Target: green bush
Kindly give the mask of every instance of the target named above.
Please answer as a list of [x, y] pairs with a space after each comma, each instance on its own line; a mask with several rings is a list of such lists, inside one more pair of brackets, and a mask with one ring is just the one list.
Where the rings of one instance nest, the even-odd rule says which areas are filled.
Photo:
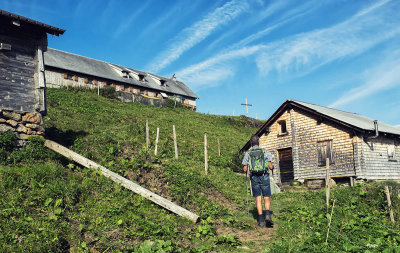
[[7, 132], [0, 134], [0, 149], [2, 149], [6, 151], [11, 152], [16, 146], [16, 137], [13, 131], [7, 131]]
[[117, 99], [117, 94], [115, 88], [114, 88], [110, 86], [106, 86], [106, 87], [100, 89], [100, 95], [107, 98], [113, 99]]

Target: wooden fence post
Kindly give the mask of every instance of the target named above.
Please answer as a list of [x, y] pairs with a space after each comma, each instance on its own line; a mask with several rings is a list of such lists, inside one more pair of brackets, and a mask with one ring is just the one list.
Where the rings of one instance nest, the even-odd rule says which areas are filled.
[[177, 141], [176, 134], [175, 125], [173, 125], [173, 134], [174, 142], [175, 154], [175, 158], [178, 159], [178, 152]]
[[149, 146], [149, 131], [148, 120], [146, 120], [146, 147], [148, 150]]
[[204, 136], [204, 151], [205, 167], [205, 173], [207, 176], [208, 172], [208, 160], [207, 145], [207, 133], [205, 133]]
[[155, 145], [155, 149], [154, 154], [157, 155], [157, 151], [159, 138], [159, 128], [157, 128], [156, 141]]
[[326, 158], [326, 181], [325, 179], [326, 185], [326, 203], [327, 207], [329, 207], [330, 191], [330, 173], [329, 162], [329, 158]]
[[389, 188], [386, 184], [385, 189], [385, 191], [388, 203], [389, 213], [391, 222], [393, 223], [395, 222], [392, 208], [391, 200], [390, 195]]
[[218, 137], [217, 141], [218, 149], [218, 156], [221, 156], [220, 147], [220, 142]]

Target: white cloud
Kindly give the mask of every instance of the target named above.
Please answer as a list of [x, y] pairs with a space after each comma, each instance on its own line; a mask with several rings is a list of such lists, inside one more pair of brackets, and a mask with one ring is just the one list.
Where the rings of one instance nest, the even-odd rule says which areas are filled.
[[392, 54], [389, 59], [384, 60], [377, 66], [372, 69], [366, 71], [364, 84], [361, 85], [348, 91], [329, 106], [336, 108], [350, 103], [356, 100], [364, 98], [377, 93], [381, 91], [400, 86], [400, 51], [391, 52]]
[[157, 72], [164, 68], [180, 57], [185, 52], [206, 38], [216, 29], [221, 26], [226, 24], [237, 17], [249, 8], [247, 1], [233, 0], [218, 8], [217, 8], [203, 19], [191, 26], [185, 29], [173, 39], [167, 49], [160, 53], [148, 67], [152, 72]]
[[380, 3], [362, 10], [351, 18], [341, 23], [331, 27], [297, 35], [288, 39], [279, 41], [271, 44], [271, 48], [261, 53], [257, 59], [257, 65], [261, 73], [265, 75], [274, 70], [280, 73], [291, 73], [297, 75], [305, 75], [319, 67], [341, 58], [358, 54], [367, 50], [375, 45], [392, 37], [400, 33], [399, 21], [395, 16], [394, 10], [389, 6], [386, 8], [380, 8], [388, 1], [381, 1]]
[[246, 47], [231, 51], [227, 53], [219, 55], [197, 64], [191, 66], [180, 71], [176, 73], [177, 77], [190, 85], [192, 89], [197, 90], [202, 88], [214, 86], [218, 85], [218, 81], [226, 79], [234, 75], [234, 67], [233, 60], [240, 58], [246, 57], [255, 53], [259, 51], [264, 46], [260, 45], [256, 45], [258, 46]]
[[[328, 28], [307, 32], [293, 36], [274, 42], [267, 44], [261, 44], [250, 47], [245, 47], [217, 55], [200, 63], [191, 66], [178, 72], [178, 77], [190, 84], [194, 83], [195, 87], [206, 86], [210, 84], [201, 80], [195, 80], [193, 76], [203, 76], [198, 73], [210, 73], [214, 70], [220, 72], [224, 69], [231, 69], [235, 64], [234, 59], [253, 57], [261, 74], [267, 76], [273, 72], [280, 74], [286, 74], [292, 78], [310, 73], [321, 66], [342, 58], [359, 54], [386, 40], [387, 40], [400, 33], [400, 20], [396, 18], [398, 9], [393, 7], [385, 0], [376, 3], [358, 12], [354, 16], [343, 22]], [[213, 82], [224, 80], [222, 75], [214, 75], [223, 78]]]
[[145, 3], [139, 8], [138, 8], [134, 11], [131, 14], [127, 19], [124, 18], [123, 20], [116, 30], [113, 36], [115, 38], [117, 38], [123, 33], [131, 26], [133, 21], [147, 8], [151, 1], [149, 0], [150, 1], [145, 1]]

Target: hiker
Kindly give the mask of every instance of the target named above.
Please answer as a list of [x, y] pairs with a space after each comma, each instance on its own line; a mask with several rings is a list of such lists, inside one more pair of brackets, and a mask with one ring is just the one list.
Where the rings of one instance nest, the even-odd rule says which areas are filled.
[[[246, 173], [250, 172], [250, 177], [252, 193], [256, 200], [256, 205], [258, 213], [258, 225], [263, 228], [267, 222], [267, 226], [273, 226], [273, 222], [271, 217], [270, 204], [271, 190], [269, 172], [274, 169], [274, 167], [271, 161], [272, 159], [271, 154], [265, 149], [259, 147], [259, 137], [255, 135], [251, 137], [250, 142], [251, 148], [246, 152], [242, 161], [243, 171]], [[264, 205], [266, 210], [263, 213], [262, 200], [262, 195], [264, 198]]]

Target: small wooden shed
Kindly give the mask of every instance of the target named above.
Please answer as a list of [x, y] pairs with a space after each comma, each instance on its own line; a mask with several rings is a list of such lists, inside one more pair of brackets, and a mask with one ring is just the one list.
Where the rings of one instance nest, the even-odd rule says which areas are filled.
[[19, 139], [25, 139], [30, 135], [39, 135], [43, 134], [43, 129], [41, 126], [41, 115], [46, 113], [45, 84], [45, 73], [43, 57], [43, 52], [47, 50], [47, 33], [58, 36], [66, 31], [19, 15], [17, 15], [0, 9], [0, 113], [0, 133], [10, 130], [16, 132]]
[[[288, 183], [295, 180], [324, 179], [326, 172], [326, 158], [330, 158], [330, 173], [333, 178], [342, 178], [374, 180], [400, 180], [400, 129], [382, 122], [376, 121], [361, 115], [342, 111], [313, 104], [287, 99], [255, 134], [260, 137], [260, 145], [272, 153], [277, 173], [277, 180], [282, 183]], [[250, 146], [248, 141], [241, 150], [245, 152]]]

